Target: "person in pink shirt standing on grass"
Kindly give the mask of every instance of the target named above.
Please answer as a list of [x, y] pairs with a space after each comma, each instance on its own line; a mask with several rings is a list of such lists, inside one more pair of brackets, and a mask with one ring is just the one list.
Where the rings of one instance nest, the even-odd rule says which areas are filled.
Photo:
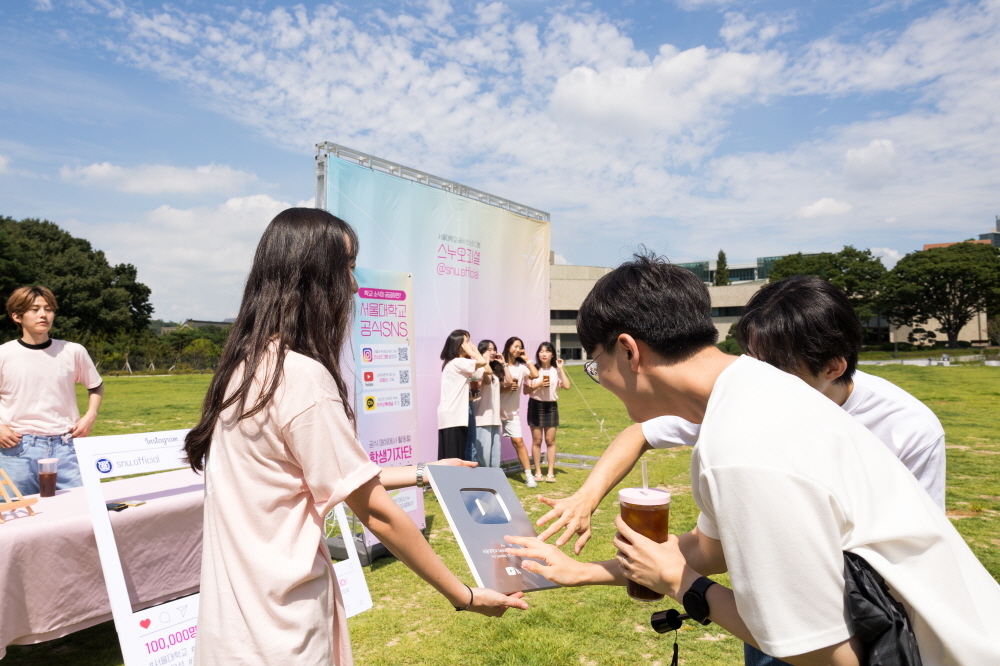
[[[558, 396], [558, 388], [570, 389], [570, 382], [563, 368], [563, 359], [555, 359], [555, 350], [552, 344], [546, 341], [541, 343], [536, 352], [536, 359], [538, 378], [532, 381], [524, 382], [524, 393], [529, 395], [527, 420], [532, 433], [532, 450], [535, 467], [535, 478], [540, 481], [544, 478], [546, 482], [555, 482], [556, 442], [556, 431], [559, 425]], [[543, 439], [546, 445], [547, 476], [543, 477], [541, 469], [541, 447]]]
[[204, 532], [198, 636], [194, 662], [199, 666], [294, 664], [298, 666], [349, 666], [353, 661], [343, 603], [323, 537], [324, 516], [342, 500], [399, 559], [443, 595], [454, 608], [499, 617], [509, 608], [527, 608], [520, 592], [509, 596], [487, 589], [468, 587], [449, 571], [408, 516], [391, 499], [380, 481], [381, 469], [369, 460], [357, 437], [339, 357], [351, 329], [354, 296], [358, 288], [352, 273], [359, 240], [350, 225], [320, 209], [293, 208], [278, 214], [263, 233], [247, 280], [243, 300], [204, 401], [202, 418], [187, 436], [185, 447], [191, 467], [205, 474]]
[[[103, 382], [86, 349], [79, 344], [50, 338], [49, 333], [56, 315], [57, 301], [52, 291], [43, 286], [23, 286], [13, 292], [6, 305], [8, 315], [21, 331], [21, 338], [0, 345], [0, 466], [23, 495], [39, 493], [38, 460], [58, 458], [57, 490], [82, 486], [73, 437], [86, 437], [94, 426], [103, 395]], [[88, 390], [88, 411], [81, 417], [78, 410], [75, 383], [83, 384]]]

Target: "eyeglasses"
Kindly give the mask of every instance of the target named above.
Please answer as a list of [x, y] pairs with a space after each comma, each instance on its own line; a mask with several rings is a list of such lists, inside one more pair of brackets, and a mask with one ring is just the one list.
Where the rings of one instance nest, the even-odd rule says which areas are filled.
[[596, 360], [605, 352], [603, 351], [596, 357], [585, 362], [584, 367], [587, 374], [592, 380], [599, 384], [600, 382]]

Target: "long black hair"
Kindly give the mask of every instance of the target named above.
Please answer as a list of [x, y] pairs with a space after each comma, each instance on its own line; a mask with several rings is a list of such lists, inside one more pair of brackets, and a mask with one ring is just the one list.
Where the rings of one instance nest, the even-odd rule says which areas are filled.
[[456, 329], [451, 332], [447, 338], [441, 353], [440, 357], [443, 362], [442, 369], [452, 360], [461, 356], [461, 348], [465, 341], [470, 335], [468, 331], [461, 329]]
[[[195, 471], [203, 470], [217, 419], [227, 408], [237, 405], [240, 421], [263, 411], [273, 397], [282, 379], [284, 358], [288, 351], [294, 351], [321, 363], [331, 374], [342, 396], [347, 396], [347, 387], [339, 366], [340, 351], [351, 332], [355, 287], [351, 268], [358, 252], [358, 239], [353, 229], [346, 222], [321, 209], [291, 208], [278, 214], [266, 228], [257, 247], [238, 315], [232, 326], [204, 401], [201, 419], [185, 438], [187, 461]], [[264, 385], [255, 403], [248, 408], [246, 404], [259, 364], [268, 362]], [[241, 367], [243, 372], [230, 395], [225, 394]], [[353, 422], [355, 413], [346, 399], [342, 405]], [[268, 358], [272, 342], [276, 342], [276, 358]]]
[[525, 361], [519, 356], [512, 360], [510, 357], [510, 350], [514, 342], [520, 342], [523, 349], [524, 345], [523, 340], [513, 335], [512, 337], [508, 338], [504, 346], [502, 354], [505, 361], [511, 365], [515, 365], [519, 363], [525, 364]]
[[[500, 380], [504, 377], [503, 364], [502, 362], [490, 359], [489, 364], [495, 376]], [[495, 342], [489, 339], [485, 339], [480, 341], [477, 348], [480, 353], [485, 355], [486, 350], [488, 349], [489, 345], [493, 345], [495, 351], [497, 347]]]
[[549, 341], [543, 341], [538, 347], [536, 351], [536, 365], [540, 370], [543, 366], [543, 365], [539, 357], [540, 352], [544, 349], [546, 349], [552, 353], [552, 358], [550, 362], [550, 367], [556, 367], [556, 354], [554, 346]]

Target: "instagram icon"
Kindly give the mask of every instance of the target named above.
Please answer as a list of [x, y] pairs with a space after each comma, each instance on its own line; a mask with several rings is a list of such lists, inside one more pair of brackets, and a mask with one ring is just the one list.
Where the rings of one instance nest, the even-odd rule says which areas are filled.
[[373, 353], [372, 348], [366, 347], [362, 347], [362, 361], [366, 363], [371, 363], [373, 360]]

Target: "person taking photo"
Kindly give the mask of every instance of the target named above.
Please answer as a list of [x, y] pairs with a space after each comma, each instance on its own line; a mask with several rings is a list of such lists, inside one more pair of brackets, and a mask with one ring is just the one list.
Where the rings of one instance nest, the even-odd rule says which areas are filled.
[[468, 332], [457, 328], [448, 335], [440, 356], [442, 363], [442, 372], [439, 404], [437, 409], [438, 429], [438, 455], [439, 459], [450, 458], [459, 458], [468, 459], [467, 452], [470, 434], [470, 420], [474, 423], [474, 415], [471, 410], [469, 380], [474, 377], [477, 370], [486, 366], [488, 362], [470, 341]]
[[501, 386], [510, 384], [510, 379], [493, 340], [483, 340], [478, 345], [478, 350], [488, 362], [484, 367], [476, 371], [475, 377], [480, 380], [481, 388], [480, 399], [474, 402], [476, 425], [475, 431], [476, 437], [473, 447], [473, 460], [483, 467], [499, 467], [501, 460], [501, 440], [500, 436], [501, 418], [500, 404], [501, 398]]
[[538, 379], [538, 370], [528, 356], [522, 340], [517, 337], [511, 337], [506, 341], [502, 356], [510, 381], [501, 387], [501, 396], [500, 400], [502, 431], [503, 436], [509, 437], [524, 471], [525, 481], [528, 488], [536, 488], [537, 484], [527, 449], [523, 439], [519, 412], [522, 387], [529, 381]]

